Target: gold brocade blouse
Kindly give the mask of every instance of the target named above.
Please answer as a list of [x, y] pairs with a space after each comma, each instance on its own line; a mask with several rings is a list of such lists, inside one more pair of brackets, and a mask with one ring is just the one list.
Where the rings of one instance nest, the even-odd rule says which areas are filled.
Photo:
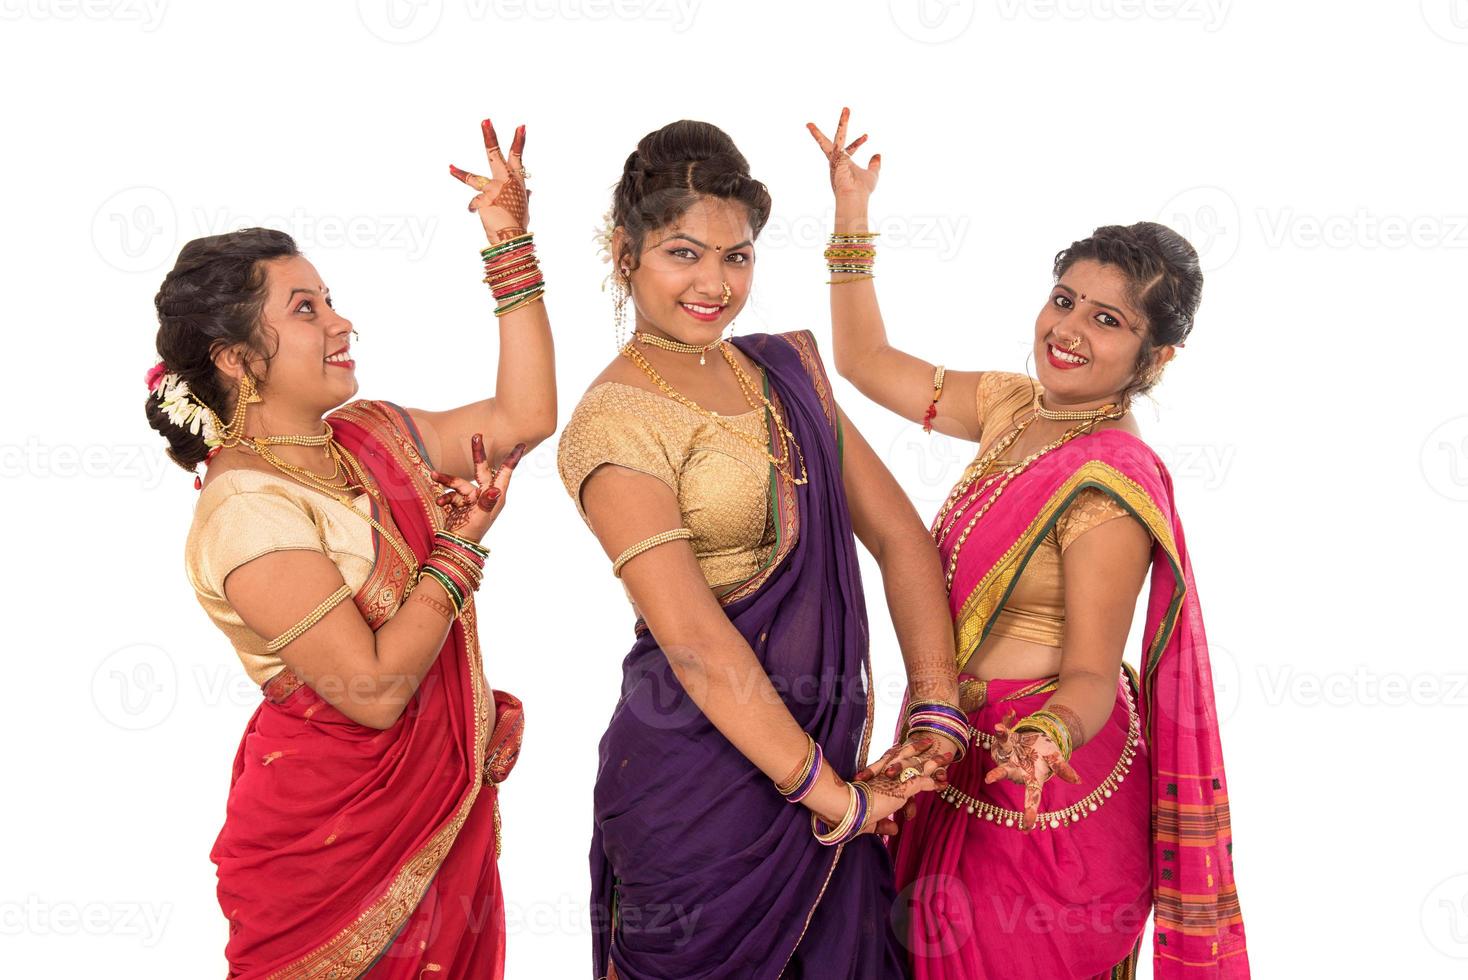
[[[991, 635], [1008, 636], [1056, 647], [1062, 646], [1065, 616], [1062, 554], [1085, 532], [1114, 518], [1132, 516], [1114, 498], [1092, 486], [1081, 491], [1042, 541], [1021, 573], [991, 629]], [[1016, 418], [1035, 400], [1038, 385], [1026, 375], [1004, 372], [985, 372], [979, 380], [977, 402], [982, 444], [986, 448], [1011, 428]], [[1013, 464], [1017, 460], [994, 460], [986, 476]]]
[[[601, 465], [614, 464], [656, 477], [671, 489], [679, 501], [684, 526], [694, 532], [690, 542], [707, 583], [715, 590], [748, 579], [760, 570], [777, 540], [770, 498], [770, 461], [762, 451], [695, 410], [659, 393], [618, 382], [602, 382], [586, 392], [563, 430], [558, 447], [558, 467], [561, 478], [583, 520], [590, 526], [580, 499], [584, 481]], [[768, 434], [763, 407], [724, 419], [767, 446]]]
[[[364, 584], [374, 565], [373, 528], [361, 516], [348, 513], [346, 505], [284, 477], [253, 470], [231, 470], [214, 479], [200, 492], [185, 547], [186, 573], [205, 612], [231, 642], [251, 679], [261, 685], [285, 665], [277, 654], [265, 651], [268, 640], [249, 629], [224, 596], [224, 580], [233, 570], [262, 555], [279, 550], [310, 550], [325, 554], [339, 569], [346, 584], [356, 593]], [[351, 503], [363, 513], [370, 513], [370, 496], [362, 492]], [[384, 511], [376, 516], [386, 525], [392, 519]]]

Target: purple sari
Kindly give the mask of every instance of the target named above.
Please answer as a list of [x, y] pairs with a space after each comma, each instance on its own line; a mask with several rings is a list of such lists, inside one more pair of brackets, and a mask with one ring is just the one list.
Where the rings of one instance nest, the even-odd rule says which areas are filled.
[[[763, 775], [708, 720], [678, 682], [655, 638], [640, 621], [637, 640], [625, 660], [622, 694], [600, 745], [591, 863], [595, 977], [606, 977], [611, 960], [620, 980], [817, 977], [827, 980], [869, 980], [905, 976], [905, 967], [889, 922], [894, 899], [890, 863], [877, 838], [867, 834], [842, 847], [823, 847], [812, 836], [807, 808], [786, 803]], [[728, 617], [750, 645], [798, 723], [824, 746], [828, 763], [848, 779], [865, 760], [871, 728], [870, 672], [865, 605], [842, 476], [840, 427], [829, 383], [809, 331], [739, 338], [734, 344], [767, 372], [766, 395], [781, 411], [804, 456], [810, 482], [796, 488], [771, 468], [771, 502], [781, 536], [766, 567], [720, 597]]]

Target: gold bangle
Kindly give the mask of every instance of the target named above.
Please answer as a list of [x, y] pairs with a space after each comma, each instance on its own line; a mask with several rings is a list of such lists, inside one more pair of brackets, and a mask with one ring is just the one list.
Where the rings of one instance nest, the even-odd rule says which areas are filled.
[[934, 394], [932, 401], [935, 402], [939, 400], [944, 385], [945, 369], [945, 365], [938, 365], [935, 371], [933, 384]]
[[652, 548], [674, 540], [693, 538], [693, 532], [687, 528], [677, 528], [656, 534], [633, 545], [622, 552], [613, 563], [613, 575], [619, 578], [624, 565], [633, 558]]
[[286, 632], [266, 644], [266, 652], [275, 653], [303, 634], [320, 620], [332, 609], [344, 599], [353, 594], [352, 587], [344, 583], [294, 626]]

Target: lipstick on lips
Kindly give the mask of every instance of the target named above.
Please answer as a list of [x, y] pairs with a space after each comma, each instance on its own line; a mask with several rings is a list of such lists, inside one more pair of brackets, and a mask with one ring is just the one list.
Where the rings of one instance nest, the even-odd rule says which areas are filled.
[[1072, 353], [1047, 342], [1046, 348], [1047, 358], [1050, 364], [1060, 370], [1068, 370], [1082, 367], [1089, 363], [1089, 359], [1085, 358], [1080, 355]]
[[706, 305], [702, 304], [679, 303], [680, 307], [692, 317], [702, 322], [711, 322], [719, 318], [723, 310], [723, 305], [713, 304]]
[[325, 363], [331, 366], [344, 367], [342, 368], [353, 369], [356, 362], [348, 357], [343, 358], [341, 355], [346, 355], [349, 349], [345, 347], [330, 355], [325, 359]]

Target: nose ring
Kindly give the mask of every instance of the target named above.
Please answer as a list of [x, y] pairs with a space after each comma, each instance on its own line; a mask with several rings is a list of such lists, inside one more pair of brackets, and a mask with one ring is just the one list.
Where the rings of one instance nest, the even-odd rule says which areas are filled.
[[727, 305], [732, 294], [732, 290], [729, 284], [726, 282], [720, 281], [723, 289], [722, 304]]
[[1079, 347], [1083, 338], [1077, 337], [1067, 344], [1067, 351], [1074, 352]]

